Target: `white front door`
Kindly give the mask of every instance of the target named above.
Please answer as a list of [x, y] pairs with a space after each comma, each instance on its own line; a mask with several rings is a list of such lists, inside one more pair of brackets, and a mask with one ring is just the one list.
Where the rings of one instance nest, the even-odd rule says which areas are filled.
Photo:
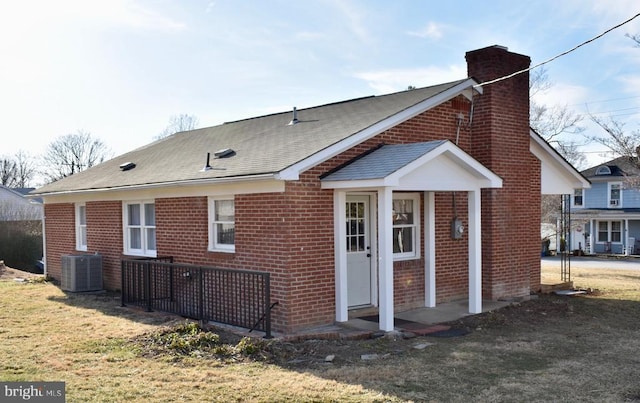
[[370, 229], [370, 197], [366, 195], [351, 196], [347, 196], [346, 203], [346, 235], [348, 304], [349, 308], [366, 306], [373, 304], [372, 297], [372, 288], [373, 282], [371, 258]]

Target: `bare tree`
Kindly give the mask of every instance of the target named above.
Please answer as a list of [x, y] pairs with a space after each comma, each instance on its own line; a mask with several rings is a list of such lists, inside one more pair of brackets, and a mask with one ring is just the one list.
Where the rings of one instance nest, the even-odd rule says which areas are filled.
[[15, 155], [16, 169], [16, 187], [26, 188], [30, 186], [36, 174], [36, 170], [33, 157], [25, 151], [21, 150]]
[[[601, 128], [604, 132], [605, 136], [597, 135], [588, 136], [589, 140], [596, 142], [606, 147], [619, 157], [626, 157], [633, 161], [640, 169], [640, 130], [635, 130], [631, 131], [625, 130], [625, 123], [621, 121], [617, 120], [612, 117], [606, 118], [599, 118], [593, 114], [589, 114], [591, 120]], [[640, 35], [634, 35], [626, 34], [626, 36], [636, 43], [636, 47], [640, 47]]]
[[13, 157], [5, 156], [0, 158], [0, 184], [9, 187], [15, 187], [24, 188], [29, 187], [36, 174], [33, 159], [29, 154], [21, 150]]
[[80, 130], [76, 133], [62, 136], [50, 143], [44, 157], [46, 169], [42, 174], [50, 181], [55, 181], [74, 174], [84, 170], [100, 163], [111, 156], [111, 151], [102, 141], [91, 136], [89, 132]]
[[1, 184], [7, 187], [15, 187], [16, 181], [16, 162], [14, 158], [8, 156], [0, 157], [0, 184]]
[[638, 154], [638, 148], [640, 145], [640, 130], [630, 131], [625, 131], [624, 127], [625, 123], [614, 119], [610, 117], [607, 119], [603, 119], [590, 114], [590, 119], [605, 131], [606, 136], [595, 135], [589, 136], [589, 139], [606, 147], [616, 155], [621, 156], [635, 158], [640, 162], [640, 157]]
[[198, 127], [199, 121], [197, 117], [193, 115], [184, 114], [180, 114], [171, 116], [168, 124], [163, 131], [158, 135], [153, 138], [156, 139], [161, 139], [176, 133], [184, 131], [192, 130]]
[[575, 166], [580, 166], [585, 160], [584, 155], [577, 150], [583, 144], [574, 139], [567, 139], [567, 136], [574, 136], [583, 132], [584, 128], [580, 124], [583, 119], [582, 115], [578, 114], [571, 110], [565, 105], [557, 105], [551, 106], [540, 104], [534, 100], [535, 96], [546, 92], [553, 86], [549, 78], [546, 69], [541, 68], [531, 73], [529, 86], [530, 94], [530, 126], [547, 141], [564, 157]]
[[625, 36], [629, 38], [636, 43], [635, 47], [640, 47], [640, 34], [636, 34], [630, 35], [632, 34], [626, 34]]

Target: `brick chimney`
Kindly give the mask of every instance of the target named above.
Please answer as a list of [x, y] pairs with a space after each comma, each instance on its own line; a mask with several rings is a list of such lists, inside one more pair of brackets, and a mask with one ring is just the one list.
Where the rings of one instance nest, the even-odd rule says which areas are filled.
[[[529, 295], [532, 289], [538, 291], [540, 284], [540, 163], [529, 151], [530, 137], [529, 114], [529, 74], [526, 72], [501, 81], [483, 86], [483, 94], [474, 99], [474, 113], [471, 131], [471, 155], [503, 179], [503, 189], [483, 189], [482, 200], [483, 274], [483, 296], [492, 300]], [[504, 47], [496, 45], [466, 53], [469, 76], [482, 83], [528, 68], [530, 64], [530, 57], [510, 52]]]

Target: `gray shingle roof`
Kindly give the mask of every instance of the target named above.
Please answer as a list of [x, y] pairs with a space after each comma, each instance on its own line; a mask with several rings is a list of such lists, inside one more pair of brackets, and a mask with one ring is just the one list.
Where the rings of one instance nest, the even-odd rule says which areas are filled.
[[[212, 127], [177, 133], [83, 171], [38, 189], [31, 194], [46, 194], [137, 186], [168, 183], [253, 176], [264, 174], [274, 174], [342, 140], [465, 81], [461, 80], [440, 85], [380, 96], [373, 96], [298, 110], [299, 124], [287, 125], [292, 117], [291, 111], [227, 123]], [[225, 148], [231, 148], [237, 153], [234, 157], [213, 160], [213, 152]], [[202, 172], [208, 151], [212, 154], [212, 165], [215, 169]], [[120, 171], [119, 166], [126, 162], [134, 162], [136, 167], [127, 171]]]
[[384, 178], [395, 172], [409, 163], [419, 158], [428, 153], [440, 145], [446, 142], [446, 140], [433, 141], [418, 143], [389, 145], [385, 145], [378, 149], [354, 161], [348, 165], [324, 177], [322, 181], [345, 181], [358, 180], [379, 179]]
[[[640, 176], [640, 163], [638, 158], [630, 157], [625, 157], [623, 156], [595, 166], [582, 171], [582, 175], [588, 178], [607, 177]], [[611, 171], [611, 175], [596, 175], [597, 169], [603, 165], [609, 167]]]

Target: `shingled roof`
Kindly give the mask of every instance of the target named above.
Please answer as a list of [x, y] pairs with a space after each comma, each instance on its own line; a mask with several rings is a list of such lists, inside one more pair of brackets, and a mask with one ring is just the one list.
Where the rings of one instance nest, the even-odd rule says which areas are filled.
[[[599, 177], [604, 178], [631, 176], [640, 176], [640, 163], [639, 158], [623, 156], [595, 166], [581, 172], [584, 177], [592, 179]], [[600, 175], [596, 175], [597, 169], [603, 166], [608, 166], [612, 174]]]
[[[217, 126], [177, 133], [117, 157], [84, 171], [37, 189], [32, 194], [43, 195], [111, 189], [135, 188], [139, 186], [209, 181], [213, 182], [273, 175], [327, 148], [399, 113], [456, 87], [470, 88], [475, 82], [471, 78], [434, 86], [379, 96], [368, 97], [297, 110], [298, 124], [288, 125], [292, 118], [291, 111], [226, 123]], [[213, 154], [220, 149], [232, 149], [236, 154], [226, 158], [214, 158]], [[211, 165], [213, 169], [203, 170], [207, 152], [212, 153]], [[135, 164], [134, 169], [122, 170], [120, 166], [129, 162]]]

